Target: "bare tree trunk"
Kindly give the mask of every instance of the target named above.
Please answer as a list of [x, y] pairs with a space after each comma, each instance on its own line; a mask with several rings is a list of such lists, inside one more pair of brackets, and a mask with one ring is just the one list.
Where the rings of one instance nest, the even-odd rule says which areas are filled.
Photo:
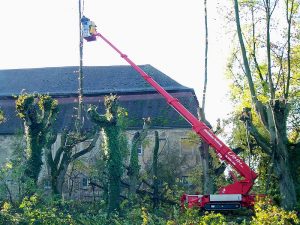
[[285, 208], [286, 209], [294, 209], [294, 208], [297, 203], [296, 193], [295, 191], [294, 182], [292, 178], [291, 173], [289, 168], [290, 166], [288, 162], [288, 158], [289, 157], [285, 158], [281, 155], [287, 153], [287, 147], [283, 146], [278, 147], [277, 145], [275, 152], [278, 154], [275, 154], [274, 161], [274, 166], [275, 174], [278, 176], [279, 180], [279, 187], [281, 195], [281, 206]]
[[75, 123], [76, 130], [79, 134], [80, 133], [82, 128], [83, 108], [83, 43], [82, 28], [81, 24], [82, 12], [82, 8], [81, 1], [83, 0], [79, 0], [79, 44], [79, 62], [78, 81], [78, 104], [77, 117]]
[[286, 124], [288, 107], [286, 103], [276, 100], [271, 112], [273, 116], [274, 122], [276, 129], [270, 132], [271, 140], [271, 147], [274, 154], [274, 171], [277, 176], [279, 180], [279, 187], [281, 195], [281, 204], [284, 208], [288, 209], [292, 209], [297, 205], [297, 200], [295, 188], [293, 178], [291, 174], [290, 167], [291, 162], [289, 158], [288, 148], [287, 129]]
[[[211, 172], [212, 167], [211, 160], [212, 162], [212, 158], [209, 152], [209, 145], [205, 142], [202, 141], [199, 146], [200, 156], [200, 161], [202, 166], [203, 172], [203, 190], [204, 194], [209, 194], [214, 193], [215, 190], [214, 185], [214, 176]], [[198, 112], [199, 116], [199, 119], [202, 121], [210, 128], [212, 127], [210, 123], [206, 120], [205, 115], [202, 109], [200, 108]]]
[[10, 189], [6, 181], [3, 181], [4, 186], [8, 194], [10, 203], [13, 204], [14, 204], [13, 199], [12, 191]]
[[65, 181], [65, 176], [67, 172], [68, 168], [68, 163], [66, 163], [63, 168], [63, 169], [60, 170], [58, 175], [57, 178], [56, 184], [56, 188], [58, 192], [58, 194], [62, 195], [63, 191], [63, 185]]
[[207, 81], [208, 59], [208, 28], [207, 5], [207, 0], [204, 0], [205, 22], [205, 63], [204, 80], [203, 92], [202, 101], [202, 107], [203, 113], [205, 110], [206, 92], [207, 88]]
[[207, 143], [203, 142], [200, 145], [200, 150], [201, 154], [200, 155], [202, 164], [203, 172], [203, 194], [210, 194], [214, 193], [215, 189], [214, 186], [214, 179], [213, 181], [214, 175], [210, 172], [212, 171], [212, 167], [211, 163], [212, 159], [209, 152], [209, 146]]
[[[210, 172], [211, 157], [209, 153], [209, 145], [206, 143], [202, 142], [199, 147], [200, 155], [200, 159], [203, 171], [203, 190], [205, 194], [208, 194], [213, 192], [213, 179]], [[202, 105], [200, 109], [199, 110], [199, 119], [204, 122], [210, 127], [212, 127], [211, 126], [205, 117], [205, 112], [206, 94], [207, 90], [208, 72], [208, 26], [207, 5], [207, 0], [204, 0], [204, 4], [205, 34], [205, 65], [204, 78], [204, 82], [202, 98]]]
[[266, 0], [265, 2], [266, 20], [266, 40], [267, 54], [268, 72], [268, 82], [271, 96], [271, 100], [274, 100], [275, 98], [275, 91], [272, 78], [272, 69], [271, 50], [271, 44], [270, 29], [270, 25], [272, 12], [271, 11], [270, 0]]

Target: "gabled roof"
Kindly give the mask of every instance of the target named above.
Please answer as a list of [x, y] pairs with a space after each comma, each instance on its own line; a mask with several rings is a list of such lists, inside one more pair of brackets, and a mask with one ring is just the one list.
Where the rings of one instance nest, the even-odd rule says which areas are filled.
[[[102, 67], [84, 67], [83, 71], [84, 75], [84, 98], [85, 108], [90, 104], [98, 105], [99, 112], [104, 112], [103, 97], [108, 94], [113, 93], [118, 95], [120, 106], [125, 108], [128, 112], [128, 129], [140, 129], [143, 123], [142, 118], [151, 117], [152, 122], [151, 124], [152, 128], [187, 128], [191, 127], [149, 84], [145, 82], [138, 73], [129, 66], [104, 66]], [[4, 111], [6, 119], [5, 123], [0, 124], [0, 134], [13, 134], [22, 128], [22, 121], [16, 116], [15, 101], [12, 95], [19, 95], [22, 91], [28, 93], [47, 93], [59, 100], [59, 114], [55, 126], [56, 130], [61, 130], [74, 124], [74, 116], [76, 113], [74, 109], [78, 106], [77, 100], [78, 80], [78, 67], [57, 67], [55, 68], [21, 69], [7, 70], [0, 70], [0, 106]], [[193, 89], [183, 86], [150, 65], [142, 65], [141, 68], [174, 97], [178, 99], [192, 114], [197, 115], [198, 102]], [[86, 128], [91, 127], [91, 123], [86, 117], [85, 122]]]
[[[33, 93], [47, 93], [53, 96], [58, 95], [76, 95], [78, 92], [78, 67], [71, 66], [73, 67], [53, 67], [45, 68], [23, 69], [0, 70], [0, 97], [9, 97], [13, 95], [18, 95], [22, 92]], [[83, 83], [84, 93], [87, 95], [94, 95], [112, 93], [124, 93], [151, 92], [155, 91], [149, 84], [145, 82], [141, 76], [130, 66], [87, 66], [83, 68], [84, 79]], [[160, 71], [150, 65], [141, 65], [140, 67], [162, 86], [168, 91], [192, 90], [191, 89], [181, 85]]]

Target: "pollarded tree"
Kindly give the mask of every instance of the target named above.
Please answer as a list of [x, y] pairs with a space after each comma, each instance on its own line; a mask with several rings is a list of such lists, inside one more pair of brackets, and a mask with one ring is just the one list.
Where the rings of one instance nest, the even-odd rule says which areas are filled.
[[[291, 116], [289, 112], [292, 103], [299, 100], [299, 96], [296, 95], [298, 86], [296, 82], [299, 74], [296, 69], [297, 65], [293, 65], [294, 54], [292, 52], [299, 44], [294, 37], [297, 23], [294, 18], [298, 11], [299, 4], [296, 0], [276, 1], [267, 0], [257, 1], [245, 1], [241, 2], [234, 0], [235, 20], [239, 44], [240, 46], [234, 60], [237, 66], [229, 66], [235, 77], [239, 76], [240, 84], [242, 91], [242, 95], [248, 99], [249, 103], [248, 107], [252, 107], [256, 113], [258, 121], [247, 119], [248, 130], [255, 139], [257, 143], [265, 154], [269, 155], [274, 172], [278, 180], [282, 206], [288, 209], [295, 207], [297, 201], [293, 176], [294, 171], [291, 171], [291, 154], [296, 150], [291, 148], [291, 145], [299, 146], [295, 143], [291, 143], [289, 136], [290, 132], [287, 121]], [[281, 20], [274, 16], [274, 12], [280, 15], [285, 15]], [[247, 21], [252, 21], [248, 25]], [[237, 68], [242, 68], [238, 72]], [[283, 10], [283, 14], [279, 10]], [[242, 21], [244, 25], [242, 28]], [[241, 54], [241, 61], [239, 55]]]
[[159, 138], [158, 131], [155, 131], [155, 143], [153, 151], [153, 163], [152, 167], [153, 173], [153, 209], [158, 208], [159, 204], [159, 185], [158, 172], [159, 174], [158, 167], [158, 160], [159, 142]]
[[93, 105], [89, 106], [88, 112], [90, 117], [93, 122], [102, 128], [103, 134], [103, 139], [104, 143], [103, 146], [103, 150], [105, 155], [108, 177], [108, 214], [109, 214], [116, 210], [118, 211], [120, 207], [121, 180], [121, 178], [123, 171], [122, 167], [123, 165], [123, 160], [122, 147], [120, 143], [120, 136], [122, 135], [120, 123], [119, 125], [118, 120], [118, 112], [119, 114], [117, 98], [119, 98], [115, 95], [110, 95], [104, 97], [104, 104], [106, 108], [106, 112], [104, 115], [100, 115], [97, 111], [97, 107]]
[[150, 118], [144, 118], [143, 130], [139, 131], [135, 132], [135, 133], [132, 139], [131, 147], [130, 160], [128, 170], [128, 174], [130, 182], [130, 189], [129, 187], [130, 195], [132, 196], [136, 194], [137, 185], [139, 172], [140, 171], [140, 167], [138, 159], [138, 149], [141, 145], [143, 141], [146, 137], [150, 126], [151, 121]]
[[37, 183], [42, 164], [43, 164], [42, 159], [43, 151], [53, 130], [53, 124], [56, 118], [58, 111], [58, 105], [57, 101], [53, 99], [49, 96], [45, 95], [23, 94], [18, 97], [16, 101], [16, 108], [19, 117], [23, 120], [25, 132], [26, 146], [26, 156], [25, 175], [33, 180], [35, 184]]

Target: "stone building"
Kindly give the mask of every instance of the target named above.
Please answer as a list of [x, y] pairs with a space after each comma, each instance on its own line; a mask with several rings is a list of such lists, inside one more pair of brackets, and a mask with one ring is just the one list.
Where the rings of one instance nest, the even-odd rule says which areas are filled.
[[[145, 82], [135, 70], [129, 66], [83, 67], [84, 81], [83, 80], [84, 97], [84, 108], [89, 104], [93, 104], [97, 105], [100, 112], [104, 112], [103, 100], [104, 96], [113, 93], [119, 96], [119, 105], [128, 111], [128, 122], [127, 135], [129, 140], [132, 138], [134, 133], [142, 128], [144, 118], [150, 117], [152, 122], [150, 130], [147, 137], [147, 144], [143, 145], [139, 150], [139, 158], [142, 168], [146, 168], [148, 162], [151, 158], [153, 146], [154, 134], [155, 129], [159, 132], [161, 151], [169, 152], [179, 156], [187, 156], [189, 163], [183, 166], [182, 170], [190, 167], [198, 163], [198, 153], [195, 146], [186, 144], [187, 133], [191, 131], [191, 126], [171, 107], [166, 102], [147, 82]], [[78, 67], [56, 67], [53, 68], [17, 69], [7, 70], [0, 70], [0, 106], [4, 111], [6, 119], [5, 123], [0, 124], [0, 164], [10, 157], [11, 152], [14, 148], [14, 143], [15, 134], [22, 129], [22, 121], [16, 116], [15, 103], [15, 96], [24, 93], [33, 93], [48, 94], [59, 101], [59, 115], [54, 128], [59, 131], [71, 125], [74, 121], [75, 109], [78, 105]], [[184, 86], [175, 81], [160, 71], [150, 65], [139, 66], [162, 86], [168, 92], [174, 97], [178, 99], [192, 114], [197, 115], [198, 102], [193, 89]], [[88, 189], [88, 175], [84, 175], [80, 177], [77, 187], [80, 189]], [[100, 143], [90, 154], [81, 157], [83, 161], [90, 161], [92, 154], [98, 154]], [[86, 118], [83, 126], [87, 127], [91, 124]], [[47, 182], [45, 186], [47, 189]], [[55, 149], [56, 143], [53, 148]]]

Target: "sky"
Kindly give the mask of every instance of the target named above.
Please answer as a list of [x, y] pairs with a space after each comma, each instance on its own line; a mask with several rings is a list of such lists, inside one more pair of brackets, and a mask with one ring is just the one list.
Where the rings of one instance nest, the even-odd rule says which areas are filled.
[[[204, 54], [205, 44], [204, 13], [203, 1], [199, 0], [105, 0], [84, 0], [84, 14], [96, 23], [98, 31], [107, 38], [133, 61], [138, 65], [150, 64], [181, 84], [194, 89], [201, 105], [204, 74]], [[78, 0], [0, 0], [1, 4], [0, 13], [1, 34], [0, 41], [0, 69], [30, 68], [64, 66], [79, 66], [79, 25]], [[228, 86], [224, 74], [227, 56], [230, 50], [230, 40], [222, 27], [224, 25], [222, 17], [218, 15], [219, 0], [208, 1], [209, 31], [208, 80], [208, 88], [206, 104], [206, 117], [213, 125], [218, 118], [223, 118], [230, 112], [231, 106], [227, 99]], [[128, 65], [125, 61], [105, 43], [100, 39], [96, 42], [84, 43], [84, 55], [83, 62], [85, 66]]]

